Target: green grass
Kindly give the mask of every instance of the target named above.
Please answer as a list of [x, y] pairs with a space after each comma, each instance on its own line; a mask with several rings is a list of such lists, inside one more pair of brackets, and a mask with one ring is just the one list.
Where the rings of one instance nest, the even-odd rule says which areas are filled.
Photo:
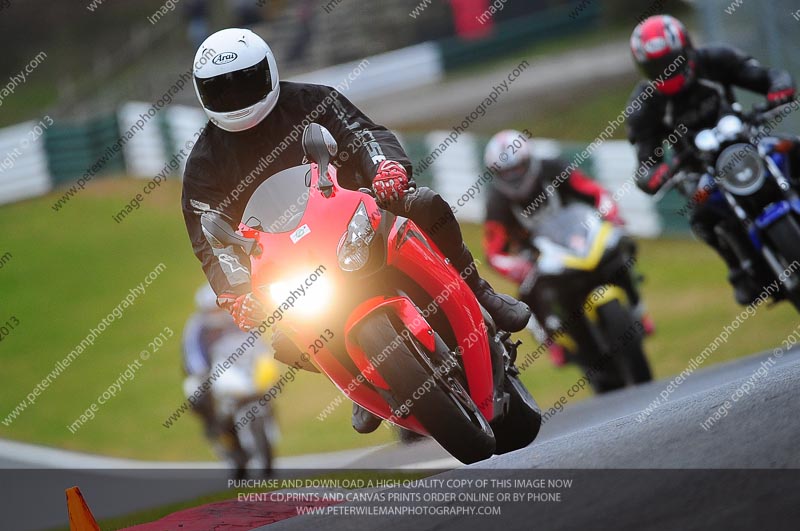
[[37, 81], [35, 72], [31, 74], [32, 80], [19, 88], [14, 94], [10, 95], [3, 101], [2, 112], [0, 116], [0, 127], [10, 126], [26, 120], [40, 120], [43, 115], [42, 109], [48, 108], [57, 98], [57, 84], [50, 82]]
[[[534, 100], [522, 111], [525, 116], [524, 122], [511, 116], [509, 126], [520, 130], [528, 128], [538, 137], [576, 141], [591, 141], [605, 128], [609, 120], [615, 119], [627, 104], [628, 97], [638, 79], [637, 74], [628, 74], [610, 82], [564, 87], [563, 94], [550, 94], [543, 100]], [[536, 65], [539, 60], [550, 58], [558, 54], [605, 45], [611, 42], [627, 42], [634, 22], [620, 21], [611, 26], [602, 25], [565, 38], [549, 40], [523, 48], [510, 50], [508, 54], [491, 61], [478, 62], [474, 65], [455, 70], [447, 76], [447, 81], [460, 81], [468, 83], [473, 76], [486, 73], [501, 68], [511, 68], [524, 59]], [[434, 116], [429, 121], [419, 124], [421, 129], [450, 128], [452, 123], [438, 121]], [[612, 139], [626, 140], [625, 127], [615, 130]]]
[[[14, 316], [21, 322], [0, 344], [3, 367], [0, 417], [1, 421], [52, 368], [160, 262], [168, 267], [137, 302], [90, 347], [10, 427], [0, 423], [0, 437], [116, 456], [160, 460], [192, 460], [213, 458], [196, 419], [188, 415], [166, 430], [161, 423], [182, 403], [179, 332], [193, 309], [193, 293], [204, 278], [189, 246], [178, 207], [179, 187], [174, 182], [148, 197], [143, 206], [120, 225], [110, 219], [143, 185], [139, 180], [110, 179], [93, 184], [59, 213], [50, 210], [54, 195], [3, 207], [0, 216], [3, 237], [0, 254], [13, 254], [0, 271], [0, 290], [4, 300], [0, 323]], [[657, 378], [680, 372], [740, 311], [733, 301], [722, 264], [711, 250], [691, 240], [642, 241], [640, 267], [647, 277], [643, 292], [660, 331], [646, 343]], [[349, 404], [345, 403], [323, 422], [315, 418], [339, 392], [319, 374], [300, 374], [276, 402], [283, 435], [278, 451], [283, 455], [330, 451], [387, 442], [393, 437], [387, 428], [365, 436], [351, 430]], [[777, 344], [796, 324], [796, 314], [787, 304], [773, 309], [763, 309], [741, 326], [729, 342], [708, 360], [708, 365], [763, 350]], [[120, 393], [99, 410], [95, 419], [73, 434], [66, 428], [104, 391], [166, 325], [177, 334], [147, 361]], [[581, 375], [573, 366], [557, 370], [543, 357], [524, 373], [524, 379], [543, 406], [555, 402]], [[464, 234], [473, 249], [479, 249], [480, 227], [467, 224]], [[502, 290], [513, 292], [515, 288], [484, 268], [484, 274]], [[535, 347], [527, 336], [522, 353]]]
[[[588, 143], [596, 139], [612, 120], [616, 119], [627, 105], [629, 96], [638, 79], [636, 75], [620, 76], [614, 82], [603, 84], [595, 84], [590, 90], [582, 91], [579, 97], [560, 98], [555, 101], [548, 101], [546, 108], [534, 105], [531, 107], [532, 117], [521, 122], [512, 124], [514, 128], [521, 129], [529, 128], [537, 137], [576, 142], [584, 141]], [[616, 140], [627, 140], [626, 127], [615, 128], [610, 138]]]
[[[640, 240], [637, 268], [646, 278], [642, 286], [643, 297], [650, 313], [655, 318], [657, 333], [646, 340], [645, 347], [656, 379], [665, 378], [678, 373], [685, 369], [689, 360], [699, 354], [743, 310], [733, 301], [732, 291], [726, 280], [726, 267], [711, 249], [691, 239]], [[754, 316], [747, 319], [720, 349], [706, 361], [705, 367], [768, 349], [780, 343], [797, 325], [797, 313], [787, 302], [774, 306], [763, 305]], [[543, 355], [523, 373], [523, 380], [542, 407], [553, 406], [582, 375], [572, 364], [562, 368], [555, 368]], [[484, 270], [485, 275], [497, 288], [515, 294], [515, 287], [493, 272]], [[470, 242], [478, 242], [480, 228], [475, 226], [465, 226], [465, 233]], [[525, 342], [520, 351], [522, 356], [536, 348], [536, 343], [528, 337], [520, 336]], [[588, 390], [579, 393], [574, 400], [582, 400], [592, 396]]]
[[447, 74], [448, 80], [467, 80], [472, 76], [482, 74], [501, 67], [514, 66], [524, 59], [534, 62], [542, 58], [549, 58], [555, 55], [593, 47], [605, 45], [613, 41], [628, 41], [632, 27], [625, 24], [616, 24], [612, 26], [601, 25], [593, 28], [588, 28], [578, 33], [569, 34], [565, 37], [545, 40], [522, 48], [510, 48], [508, 53], [490, 60], [476, 62], [475, 64], [458, 68]]
[[[4, 248], [14, 256], [0, 274], [5, 313], [16, 316], [21, 324], [1, 344], [4, 362], [2, 405], [3, 417], [62, 359], [155, 267], [162, 262], [167, 268], [140, 299], [90, 347], [8, 428], [0, 424], [2, 436], [74, 449], [96, 450], [113, 455], [170, 459], [210, 456], [190, 420], [169, 431], [159, 427], [163, 415], [181, 402], [179, 351], [180, 333], [187, 314], [191, 309], [193, 291], [202, 279], [184, 234], [181, 219], [175, 207], [177, 188], [166, 189], [149, 198], [148, 205], [118, 226], [110, 217], [141, 188], [141, 181], [108, 181], [94, 185], [56, 214], [50, 207], [54, 196], [4, 207], [0, 212]], [[120, 393], [102, 408], [95, 419], [72, 436], [67, 428], [118, 376], [165, 326], [177, 332], [161, 351], [157, 351]]]

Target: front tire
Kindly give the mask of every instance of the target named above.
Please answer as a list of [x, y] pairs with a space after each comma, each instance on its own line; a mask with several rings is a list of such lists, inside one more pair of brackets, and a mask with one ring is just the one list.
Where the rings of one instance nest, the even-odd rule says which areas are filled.
[[652, 381], [652, 373], [643, 348], [643, 326], [635, 320], [630, 310], [619, 301], [615, 300], [604, 305], [598, 309], [600, 324], [610, 350], [611, 359], [606, 362], [618, 371], [621, 378], [627, 385], [632, 385]]
[[788, 215], [774, 222], [767, 230], [769, 238], [775, 248], [774, 250], [784, 259], [786, 268], [795, 262], [800, 263], [800, 226], [794, 215]]
[[428, 368], [429, 363], [418, 359], [418, 355], [432, 358], [411, 334], [405, 334], [411, 339], [402, 342], [381, 361], [380, 354], [406, 330], [394, 325], [386, 314], [374, 314], [366, 318], [357, 332], [357, 340], [368, 358], [380, 375], [388, 384], [397, 404], [410, 404], [409, 410], [435, 440], [448, 452], [463, 463], [472, 463], [489, 458], [495, 452], [495, 437], [489, 424], [464, 389], [443, 389], [444, 385], [432, 375]]
[[400, 442], [405, 445], [410, 445], [426, 439], [426, 437], [415, 432], [401, 427], [396, 427], [397, 437]]
[[273, 464], [274, 456], [273, 447], [268, 434], [269, 429], [268, 424], [269, 420], [264, 415], [260, 415], [251, 423], [252, 429], [252, 434], [254, 438], [256, 451], [261, 463], [261, 468], [264, 475], [269, 476], [273, 473]]
[[[794, 216], [785, 216], [772, 224], [768, 229], [768, 236], [774, 247], [774, 251], [783, 259], [786, 268], [795, 263], [800, 264], [800, 227]], [[784, 284], [788, 300], [792, 303], [796, 310], [800, 311], [800, 285], [796, 286], [793, 290], [788, 290]]]

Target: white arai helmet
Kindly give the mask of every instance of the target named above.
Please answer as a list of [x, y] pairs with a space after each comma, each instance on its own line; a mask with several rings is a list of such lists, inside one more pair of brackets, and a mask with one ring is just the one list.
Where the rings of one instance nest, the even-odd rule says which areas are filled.
[[248, 29], [230, 28], [216, 32], [203, 42], [196, 53], [193, 74], [196, 94], [209, 119], [221, 129], [232, 132], [244, 131], [257, 125], [275, 108], [279, 95], [279, 74], [273, 53], [264, 40]]

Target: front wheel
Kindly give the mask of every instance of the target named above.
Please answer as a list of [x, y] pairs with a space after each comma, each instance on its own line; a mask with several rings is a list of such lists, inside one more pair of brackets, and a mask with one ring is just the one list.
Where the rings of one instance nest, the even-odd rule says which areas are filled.
[[797, 220], [793, 215], [788, 215], [777, 220], [768, 227], [767, 232], [769, 238], [774, 246], [775, 250], [784, 260], [784, 266], [788, 267], [796, 262], [800, 265], [800, 225]]
[[273, 446], [269, 434], [270, 430], [269, 423], [272, 420], [263, 415], [256, 417], [251, 424], [255, 445], [255, 450], [260, 461], [262, 472], [266, 475], [271, 475], [273, 471], [273, 458], [274, 460]]
[[610, 359], [606, 364], [616, 368], [622, 381], [626, 384], [631, 385], [652, 381], [652, 373], [644, 352], [643, 343], [644, 330], [640, 322], [635, 320], [630, 309], [618, 300], [614, 300], [598, 308], [600, 322], [609, 350]]
[[[767, 230], [768, 236], [777, 254], [783, 258], [783, 266], [787, 269], [791, 268], [794, 272], [800, 265], [800, 226], [794, 216], [789, 215], [782, 218], [774, 222]], [[800, 312], [800, 284], [796, 285], [791, 289], [784, 284], [788, 299], [794, 306]]]
[[410, 445], [426, 439], [426, 437], [415, 432], [401, 427], [396, 427], [396, 431], [397, 437], [400, 442], [405, 445]]
[[[381, 377], [386, 381], [397, 404], [408, 404], [409, 411], [441, 446], [457, 459], [465, 463], [472, 463], [489, 458], [495, 452], [495, 438], [491, 427], [479, 410], [458, 378], [453, 375], [455, 370], [438, 372], [442, 377], [437, 378], [429, 368], [435, 365], [430, 354], [411, 334], [400, 334], [405, 330], [399, 323], [395, 325], [386, 314], [373, 314], [366, 319], [357, 332], [357, 339], [362, 349]], [[393, 343], [399, 345], [385, 357], [381, 357], [387, 346]], [[404, 338], [399, 344], [397, 338]]]

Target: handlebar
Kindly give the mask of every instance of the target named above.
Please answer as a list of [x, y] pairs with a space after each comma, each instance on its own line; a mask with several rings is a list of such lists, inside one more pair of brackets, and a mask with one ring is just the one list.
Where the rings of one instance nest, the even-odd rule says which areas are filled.
[[[365, 187], [361, 187], [357, 190], [360, 192], [368, 195], [374, 199], [378, 199], [373, 189]], [[415, 185], [411, 184], [408, 188], [404, 189], [406, 194], [411, 194], [415, 193], [417, 189]]]
[[[795, 100], [790, 102], [774, 107], [765, 102], [758, 103], [754, 104], [748, 112], [741, 112], [740, 109], [735, 109], [738, 113], [741, 119], [750, 124], [750, 127], [754, 129], [768, 122], [780, 113], [789, 105], [797, 104], [800, 100]], [[679, 186], [688, 176], [687, 172], [678, 169], [653, 196], [653, 200], [657, 202], [661, 201], [669, 192]], [[681, 160], [685, 160], [684, 154], [676, 152], [676, 156]], [[692, 151], [690, 147], [687, 151]]]
[[664, 199], [667, 194], [674, 189], [680, 184], [687, 178], [687, 173], [684, 171], [678, 171], [670, 178], [666, 181], [664, 185], [652, 196], [654, 201], [655, 202], [659, 202]]
[[761, 124], [769, 120], [783, 110], [786, 106], [796, 102], [796, 101], [787, 103], [774, 107], [771, 106], [767, 103], [758, 103], [754, 104], [749, 112], [742, 114], [742, 117], [756, 125]]

